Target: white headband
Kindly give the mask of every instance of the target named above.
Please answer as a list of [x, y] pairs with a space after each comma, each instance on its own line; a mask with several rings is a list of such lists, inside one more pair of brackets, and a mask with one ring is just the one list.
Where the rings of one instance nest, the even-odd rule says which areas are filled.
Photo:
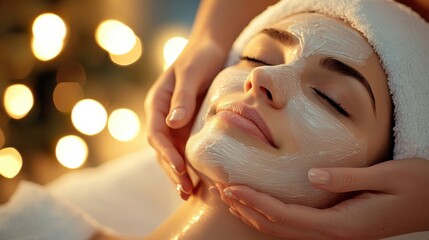
[[284, 0], [270, 7], [254, 19], [244, 30], [233, 45], [227, 65], [237, 62], [244, 46], [252, 37], [268, 26], [272, 25], [285, 18], [294, 14], [305, 12], [316, 12], [348, 22], [354, 28], [363, 34], [379, 56], [388, 77], [388, 85], [391, 93], [394, 106], [394, 159], [417, 157], [429, 159], [429, 24], [409, 8], [391, 0]]

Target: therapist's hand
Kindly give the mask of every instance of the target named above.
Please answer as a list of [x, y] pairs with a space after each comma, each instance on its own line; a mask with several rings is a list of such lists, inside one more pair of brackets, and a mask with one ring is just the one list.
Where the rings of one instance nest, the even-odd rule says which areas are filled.
[[177, 188], [182, 198], [186, 200], [193, 191], [193, 185], [187, 172], [184, 157], [185, 144], [189, 136], [192, 125], [194, 115], [206, 91], [212, 80], [222, 68], [227, 56], [224, 50], [214, 42], [209, 40], [199, 39], [195, 41], [191, 39], [186, 47], [174, 64], [159, 77], [153, 86], [149, 91], [145, 101], [145, 109], [147, 117], [147, 135], [149, 144], [157, 151], [159, 160], [164, 169], [172, 180], [177, 184]]
[[230, 207], [232, 213], [250, 226], [258, 230], [275, 236], [296, 239], [378, 239], [413, 232], [429, 230], [429, 160], [413, 158], [415, 159], [393, 160], [365, 168], [329, 168], [309, 171], [309, 180], [315, 186], [328, 191], [338, 193], [342, 192], [361, 191], [361, 193], [330, 208], [320, 209], [291, 204], [286, 204], [265, 194], [253, 190], [244, 186], [232, 186], [225, 188], [217, 184], [223, 199]]

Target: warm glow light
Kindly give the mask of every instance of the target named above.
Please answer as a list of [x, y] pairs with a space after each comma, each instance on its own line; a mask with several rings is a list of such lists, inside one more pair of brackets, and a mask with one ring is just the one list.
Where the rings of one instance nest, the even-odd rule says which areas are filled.
[[102, 22], [97, 28], [96, 33], [96, 40], [99, 45], [108, 52], [116, 55], [120, 55], [124, 54], [128, 52], [133, 48], [136, 43], [136, 37], [132, 29], [123, 23], [117, 20], [111, 20], [107, 20]]
[[32, 92], [28, 87], [22, 84], [16, 84], [8, 87], [5, 92], [4, 97], [4, 103], [5, 109], [9, 116], [15, 119], [20, 119], [26, 116], [33, 106], [34, 101]]
[[111, 135], [117, 140], [125, 142], [133, 140], [137, 136], [140, 131], [140, 121], [138, 115], [134, 112], [128, 109], [117, 109], [111, 113], [108, 123], [108, 128]]
[[72, 114], [71, 115], [73, 124], [77, 130], [85, 134], [90, 135], [94, 135], [102, 131], [106, 125], [107, 119], [107, 113], [104, 107], [98, 102], [94, 100], [90, 99], [85, 99], [80, 101], [76, 104], [72, 110]]
[[45, 38], [62, 40], [65, 38], [67, 30], [66, 26], [63, 20], [59, 16], [52, 13], [45, 13], [40, 15], [34, 20], [34, 22], [32, 28], [33, 36], [36, 38], [45, 39]]
[[79, 167], [83, 165], [87, 158], [88, 154], [88, 149], [87, 145], [84, 140], [77, 136], [71, 135], [63, 137], [59, 140], [56, 146], [56, 156], [59, 162], [64, 166], [68, 168], [74, 169]]
[[54, 90], [53, 95], [53, 99], [55, 106], [59, 111], [67, 113], [71, 112], [71, 111], [73, 107], [78, 101], [82, 99], [84, 95], [81, 87], [80, 84], [72, 82], [62, 82], [57, 85]]
[[32, 47], [33, 53], [37, 59], [41, 60], [42, 61], [48, 61], [56, 57], [62, 50], [63, 46], [63, 42], [46, 40], [47, 39], [41, 39], [33, 38], [32, 41]]
[[63, 20], [58, 16], [54, 14], [50, 13], [44, 13], [46, 14], [39, 15], [34, 21], [32, 28], [33, 35], [32, 42], [32, 49], [34, 54], [36, 58], [43, 61], [47, 61], [53, 59], [60, 53], [63, 48], [64, 42], [67, 32], [67, 28]]
[[166, 42], [164, 46], [163, 52], [164, 58], [164, 70], [168, 68], [177, 58], [183, 50], [187, 44], [188, 40], [182, 37], [173, 37]]
[[122, 66], [126, 66], [131, 64], [138, 60], [141, 57], [143, 49], [142, 43], [138, 37], [136, 37], [136, 43], [132, 49], [128, 52], [122, 55], [117, 55], [110, 53], [110, 59], [115, 63]]
[[12, 178], [16, 176], [19, 172], [21, 170], [22, 164], [22, 158], [20, 154], [16, 149], [12, 148], [5, 148], [1, 150], [0, 151], [0, 175], [2, 175], [7, 178]]

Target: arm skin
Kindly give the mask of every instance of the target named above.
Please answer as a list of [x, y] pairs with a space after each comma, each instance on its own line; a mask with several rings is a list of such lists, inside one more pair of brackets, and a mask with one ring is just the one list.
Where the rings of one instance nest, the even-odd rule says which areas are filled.
[[226, 60], [233, 41], [252, 18], [277, 1], [273, 0], [203, 0], [200, 4], [189, 41], [187, 46], [173, 65], [159, 77], [148, 93], [145, 102], [145, 107], [148, 123], [148, 142], [158, 153], [160, 163], [170, 177], [178, 186], [179, 193], [183, 199], [187, 199], [193, 190], [193, 185], [187, 172], [184, 157], [184, 148], [189, 135], [195, 113], [213, 79], [222, 68]]

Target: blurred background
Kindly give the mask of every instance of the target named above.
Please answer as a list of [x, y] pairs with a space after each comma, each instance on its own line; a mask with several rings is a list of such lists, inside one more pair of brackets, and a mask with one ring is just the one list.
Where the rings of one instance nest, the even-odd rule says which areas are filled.
[[0, 0], [0, 92], [1, 96], [0, 119], [0, 203], [5, 202], [14, 191], [18, 182], [24, 179], [44, 184], [65, 173], [78, 169], [95, 166], [120, 156], [147, 146], [143, 104], [147, 90], [156, 79], [174, 60], [186, 44], [199, 0], [103, 0]]

